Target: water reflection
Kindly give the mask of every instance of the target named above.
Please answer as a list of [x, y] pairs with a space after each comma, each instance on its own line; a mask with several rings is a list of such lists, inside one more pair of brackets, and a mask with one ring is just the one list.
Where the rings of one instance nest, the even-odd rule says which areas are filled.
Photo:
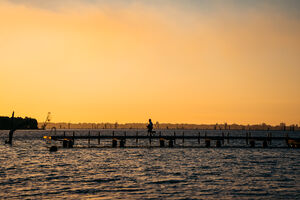
[[300, 195], [299, 181], [300, 177], [299, 149], [243, 149], [232, 148], [172, 149], [168, 148], [158, 149], [147, 149], [143, 148], [129, 149], [61, 149], [57, 152], [50, 153], [41, 139], [27, 139], [25, 140], [16, 140], [14, 147], [0, 145], [0, 191], [2, 198], [14, 199], [27, 198], [31, 199], [38, 198], [52, 199], [57, 198], [79, 199], [83, 198], [114, 199], [118, 198], [125, 199], [215, 199], [223, 198], [246, 199], [276, 199], [280, 198], [289, 199], [297, 199]]

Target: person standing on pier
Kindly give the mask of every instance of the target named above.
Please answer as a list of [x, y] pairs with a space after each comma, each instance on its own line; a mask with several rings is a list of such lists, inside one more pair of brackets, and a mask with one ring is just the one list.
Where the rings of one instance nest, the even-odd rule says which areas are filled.
[[153, 124], [150, 118], [149, 120], [149, 124], [147, 125], [148, 131], [148, 135], [152, 136], [153, 131], [154, 133], [153, 128]]

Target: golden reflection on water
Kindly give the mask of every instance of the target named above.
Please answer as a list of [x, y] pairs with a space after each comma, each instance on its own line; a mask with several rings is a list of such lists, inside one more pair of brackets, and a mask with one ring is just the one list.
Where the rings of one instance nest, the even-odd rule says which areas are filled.
[[207, 148], [196, 149], [192, 148], [155, 148], [151, 149], [145, 148], [115, 148], [84, 148], [60, 149], [56, 152], [50, 153], [42, 139], [32, 139], [28, 136], [26, 140], [19, 140], [17, 134], [14, 146], [0, 145], [1, 162], [0, 175], [0, 193], [3, 198], [13, 199], [28, 198], [59, 198], [78, 199], [82, 198], [101, 199], [143, 199], [147, 198], [162, 199], [205, 199], [234, 198], [234, 199], [287, 198], [296, 199], [299, 195], [299, 188], [298, 184], [300, 172], [298, 163], [299, 149], [295, 149]]

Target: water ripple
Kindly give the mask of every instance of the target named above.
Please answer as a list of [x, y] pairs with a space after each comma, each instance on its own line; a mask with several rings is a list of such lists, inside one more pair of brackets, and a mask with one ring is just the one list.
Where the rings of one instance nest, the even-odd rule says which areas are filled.
[[47, 150], [43, 141], [38, 139], [17, 140], [14, 146], [0, 145], [0, 196], [4, 199], [127, 199], [264, 199], [299, 199], [300, 193], [300, 176], [299, 149], [247, 149], [227, 148], [221, 149], [209, 148], [191, 149], [187, 148], [181, 149], [146, 149], [142, 148], [130, 149], [60, 149], [55, 153], [51, 153]]

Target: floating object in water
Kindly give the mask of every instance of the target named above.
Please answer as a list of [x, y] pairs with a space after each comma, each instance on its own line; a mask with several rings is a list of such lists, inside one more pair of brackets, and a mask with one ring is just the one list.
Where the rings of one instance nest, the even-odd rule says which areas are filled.
[[49, 150], [51, 152], [56, 152], [58, 150], [57, 146], [51, 146]]

